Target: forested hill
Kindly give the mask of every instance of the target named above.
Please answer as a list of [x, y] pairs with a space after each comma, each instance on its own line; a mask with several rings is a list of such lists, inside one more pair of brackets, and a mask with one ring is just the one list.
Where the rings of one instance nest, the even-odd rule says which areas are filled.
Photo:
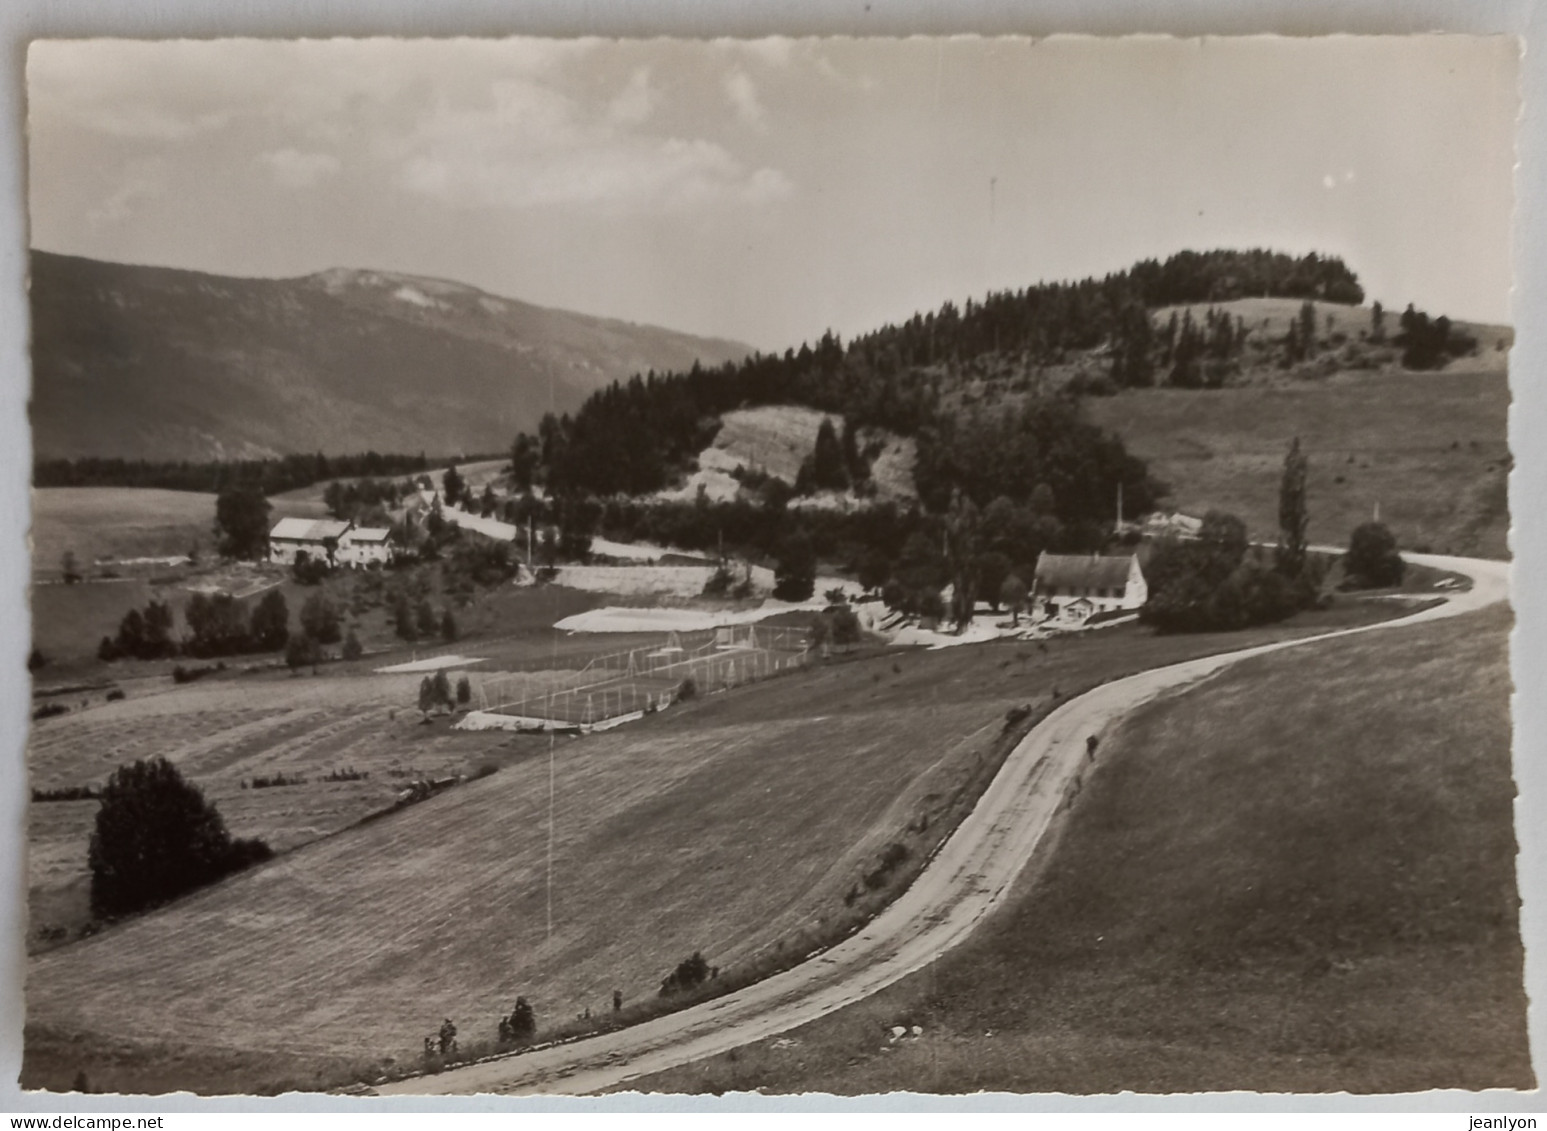
[[461, 453], [506, 449], [514, 432], [532, 428], [550, 405], [571, 412], [593, 391], [632, 373], [736, 360], [751, 352], [739, 344], [526, 304], [445, 280], [342, 268], [294, 279], [252, 279], [106, 262], [34, 251], [31, 265], [34, 448], [40, 457], [115, 457], [156, 461], [272, 458], [294, 453], [379, 451]]
[[[973, 374], [996, 368], [1016, 370], [1023, 387], [1045, 372], [1098, 353], [1102, 378], [1122, 384], [1152, 384], [1160, 365], [1200, 366], [1209, 350], [1239, 350], [1246, 331], [1235, 323], [1193, 326], [1191, 317], [1161, 332], [1152, 325], [1152, 311], [1163, 306], [1223, 303], [1254, 296], [1356, 305], [1364, 298], [1357, 277], [1340, 260], [1313, 254], [1297, 257], [1264, 250], [1220, 250], [1145, 261], [1100, 279], [1038, 284], [1019, 290], [992, 293], [959, 309], [952, 302], [844, 343], [829, 333], [813, 344], [710, 369], [696, 364], [686, 371], [638, 376], [595, 393], [573, 416], [547, 416], [534, 439], [517, 441], [518, 462], [526, 451], [556, 492], [641, 495], [666, 485], [712, 437], [718, 416], [732, 408], [781, 403], [800, 404], [841, 415], [852, 425], [882, 427], [920, 440], [920, 491], [926, 503], [938, 509], [957, 482], [943, 473], [961, 458], [938, 450], [945, 437], [979, 433], [956, 422], [974, 411], [966, 385]], [[945, 476], [932, 482], [933, 468]]]

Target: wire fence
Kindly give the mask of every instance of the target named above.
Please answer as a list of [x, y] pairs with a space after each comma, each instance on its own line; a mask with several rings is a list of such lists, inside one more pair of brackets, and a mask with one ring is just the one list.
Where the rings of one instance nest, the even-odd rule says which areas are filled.
[[[567, 664], [564, 668], [485, 674], [478, 690], [482, 711], [548, 723], [585, 726], [636, 713], [664, 709], [677, 699], [690, 679], [695, 692], [704, 693], [754, 682], [807, 664], [810, 652], [804, 629], [747, 625], [726, 627], [693, 634], [670, 634], [655, 644], [583, 657], [563, 657], [553, 662]], [[579, 668], [566, 666], [583, 659]]]

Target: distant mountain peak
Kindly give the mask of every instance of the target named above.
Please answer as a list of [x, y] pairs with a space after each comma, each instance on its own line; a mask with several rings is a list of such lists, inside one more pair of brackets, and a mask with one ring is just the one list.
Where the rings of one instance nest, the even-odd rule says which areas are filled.
[[343, 453], [369, 450], [445, 454], [504, 451], [517, 431], [532, 430], [545, 411], [572, 412], [595, 390], [649, 369], [676, 371], [740, 359], [753, 351], [744, 345], [528, 304], [449, 280], [396, 272], [338, 267], [294, 279], [255, 279], [119, 264], [33, 251], [32, 270], [34, 448], [39, 457], [113, 456], [153, 459], [208, 459], [228, 454]]

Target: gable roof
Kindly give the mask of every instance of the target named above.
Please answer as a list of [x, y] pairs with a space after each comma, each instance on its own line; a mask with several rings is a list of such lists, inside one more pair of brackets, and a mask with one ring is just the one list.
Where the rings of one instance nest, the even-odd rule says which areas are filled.
[[359, 542], [383, 542], [387, 540], [390, 534], [390, 528], [372, 528], [360, 527], [349, 531], [345, 540], [350, 543]]
[[351, 522], [339, 520], [317, 520], [295, 517], [284, 517], [276, 524], [269, 534], [271, 539], [320, 542], [328, 538], [337, 539], [350, 529]]
[[1062, 589], [1077, 588], [1121, 589], [1126, 586], [1134, 556], [1059, 555], [1043, 552], [1036, 563], [1035, 578], [1037, 585]]

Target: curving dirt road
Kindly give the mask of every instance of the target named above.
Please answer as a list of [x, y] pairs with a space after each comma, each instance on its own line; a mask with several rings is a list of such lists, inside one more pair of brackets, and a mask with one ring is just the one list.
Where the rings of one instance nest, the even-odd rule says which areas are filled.
[[1195, 682], [1249, 657], [1336, 637], [1459, 615], [1508, 599], [1509, 563], [1428, 555], [1406, 555], [1409, 561], [1470, 576], [1473, 586], [1437, 606], [1395, 620], [1201, 658], [1144, 672], [1098, 687], [1055, 710], [1017, 746], [978, 803], [910, 888], [860, 932], [800, 965], [727, 996], [620, 1031], [380, 1086], [377, 1094], [590, 1093], [776, 1035], [862, 999], [930, 963], [965, 938], [1003, 898], [1036, 849], [1086, 756], [1086, 739], [1159, 694]]

